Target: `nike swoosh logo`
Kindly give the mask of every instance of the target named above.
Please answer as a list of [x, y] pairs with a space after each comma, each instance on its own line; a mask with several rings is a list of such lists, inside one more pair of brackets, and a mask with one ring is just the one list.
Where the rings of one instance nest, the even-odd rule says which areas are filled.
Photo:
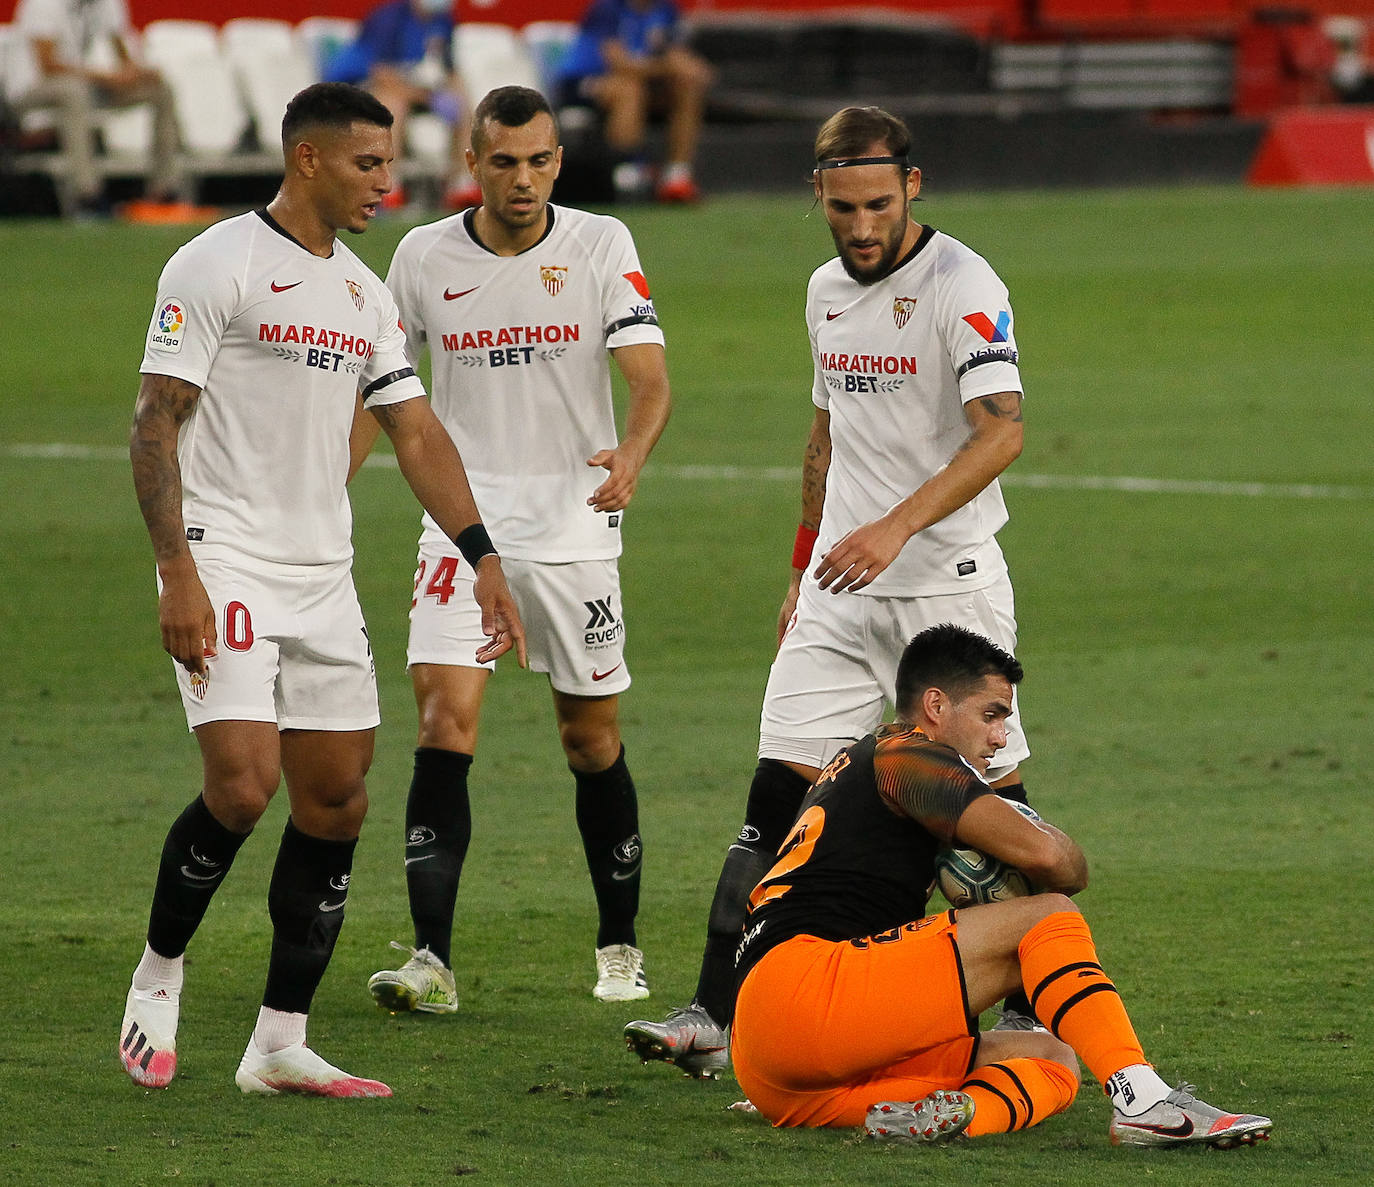
[[1168, 1137], [1185, 1138], [1193, 1134], [1194, 1130], [1193, 1122], [1186, 1118], [1181, 1124], [1169, 1127], [1165, 1126], [1133, 1123], [1128, 1120], [1117, 1122], [1118, 1127], [1125, 1127], [1153, 1133]]
[[640, 865], [637, 863], [634, 869], [625, 872], [617, 871], [612, 871], [611, 876], [612, 880], [623, 881], [636, 877], [640, 871]]
[[591, 677], [594, 682], [598, 682], [610, 676], [620, 668], [623, 664], [616, 664], [613, 668], [603, 672], [592, 671]]
[[290, 284], [280, 285], [274, 281], [271, 284], [271, 290], [275, 293], [281, 293], [298, 286], [301, 282], [295, 282]]
[[826, 320], [830, 321], [835, 319], [847, 312], [847, 307], [837, 312], [829, 310], [826, 313]]
[[724, 1045], [708, 1046], [698, 1046], [694, 1037], [689, 1042], [687, 1049], [686, 1054], [700, 1053], [701, 1054], [708, 1054], [717, 1053], [726, 1049]]
[[431, 859], [437, 856], [436, 854], [428, 854], [424, 855], [405, 858], [404, 863], [407, 867], [411, 864]]
[[341, 901], [337, 903], [331, 904], [321, 900], [318, 906], [319, 910], [325, 912], [331, 912], [339, 910], [345, 906], [345, 902]]
[[444, 300], [449, 301], [455, 300], [474, 292], [479, 286], [475, 286], [469, 289], [458, 292], [451, 292], [446, 288], [443, 294]]
[[208, 882], [216, 879], [221, 876], [218, 871], [207, 874], [201, 874], [194, 872], [188, 867], [183, 865], [180, 871], [183, 876], [190, 880], [200, 882]]

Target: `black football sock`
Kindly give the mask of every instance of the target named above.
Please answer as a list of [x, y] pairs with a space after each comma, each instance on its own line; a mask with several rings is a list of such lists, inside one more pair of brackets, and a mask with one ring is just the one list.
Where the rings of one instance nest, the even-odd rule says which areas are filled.
[[754, 775], [747, 802], [744, 826], [736, 840], [730, 846], [718, 881], [708, 921], [708, 933], [694, 1002], [703, 1007], [720, 1026], [729, 1026], [733, 1017], [735, 994], [735, 953], [741, 938], [750, 893], [772, 865], [810, 785], [807, 779], [776, 760], [760, 759]]
[[607, 770], [591, 773], [573, 770], [576, 786], [575, 814], [598, 907], [599, 920], [597, 948], [615, 944], [636, 944], [635, 919], [638, 912], [643, 844], [639, 836], [636, 789], [625, 762], [623, 745], [618, 758]]
[[467, 779], [473, 756], [441, 749], [422, 747], [415, 750], [413, 775], [406, 807], [405, 874], [417, 948], [427, 948], [450, 968], [453, 919], [458, 888], [471, 836], [471, 810]]
[[330, 841], [303, 834], [289, 818], [284, 830], [268, 892], [269, 913], [274, 931], [263, 1002], [267, 1008], [292, 1013], [308, 1014], [313, 996], [327, 967], [343, 921], [356, 840]]
[[[1018, 989], [1007, 996], [1003, 1004], [1003, 1009], [1031, 1018], [1035, 1017], [1028, 998], [1022, 989]], [[995, 788], [997, 794], [1001, 797], [1028, 805], [1027, 793], [1023, 781]]]
[[203, 918], [211, 899], [226, 875], [237, 853], [249, 834], [237, 834], [222, 826], [207, 809], [202, 796], [198, 795], [172, 824], [163, 846], [150, 914], [147, 936], [148, 945], [160, 956], [172, 958], [182, 955]]

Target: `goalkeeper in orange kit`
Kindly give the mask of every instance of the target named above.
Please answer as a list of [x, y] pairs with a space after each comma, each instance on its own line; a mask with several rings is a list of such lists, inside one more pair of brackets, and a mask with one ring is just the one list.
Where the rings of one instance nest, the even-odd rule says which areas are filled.
[[[775, 864], [754, 890], [737, 960], [739, 984], [731, 1053], [738, 1080], [757, 1109], [779, 1126], [858, 1126], [879, 1140], [932, 1141], [1026, 1128], [1070, 1107], [1078, 1092], [1080, 1057], [1103, 1086], [1114, 1107], [1108, 1135], [1116, 1145], [1234, 1147], [1267, 1138], [1273, 1123], [1265, 1116], [1224, 1112], [1194, 1098], [1188, 1085], [1171, 1088], [1148, 1063], [1115, 986], [1102, 970], [1088, 926], [1069, 896], [1087, 885], [1087, 865], [1079, 846], [1052, 825], [1027, 819], [994, 793], [981, 776], [1005, 741], [1013, 688], [1023, 674], [1017, 660], [982, 635], [948, 624], [922, 631], [906, 648], [897, 675], [897, 720], [838, 754], [813, 786]], [[925, 916], [937, 851], [955, 843], [990, 854], [1024, 871], [1043, 894]], [[1034, 1031], [978, 1031], [980, 1013], [1022, 986], [1041, 1025]]]

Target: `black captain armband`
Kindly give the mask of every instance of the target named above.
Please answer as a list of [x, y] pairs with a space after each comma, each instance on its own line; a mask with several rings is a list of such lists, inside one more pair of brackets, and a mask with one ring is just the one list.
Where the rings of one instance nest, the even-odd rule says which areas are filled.
[[487, 555], [495, 555], [497, 551], [485, 527], [480, 521], [464, 529], [454, 539], [454, 543], [467, 563], [475, 570], [478, 562]]

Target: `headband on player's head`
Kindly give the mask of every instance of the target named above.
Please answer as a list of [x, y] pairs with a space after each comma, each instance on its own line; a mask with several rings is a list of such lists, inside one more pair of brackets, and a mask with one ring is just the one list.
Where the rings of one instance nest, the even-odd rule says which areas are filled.
[[884, 164], [896, 165], [905, 171], [909, 171], [911, 166], [907, 157], [888, 155], [833, 159], [828, 159], [817, 163], [816, 168], [819, 171], [840, 168]]

